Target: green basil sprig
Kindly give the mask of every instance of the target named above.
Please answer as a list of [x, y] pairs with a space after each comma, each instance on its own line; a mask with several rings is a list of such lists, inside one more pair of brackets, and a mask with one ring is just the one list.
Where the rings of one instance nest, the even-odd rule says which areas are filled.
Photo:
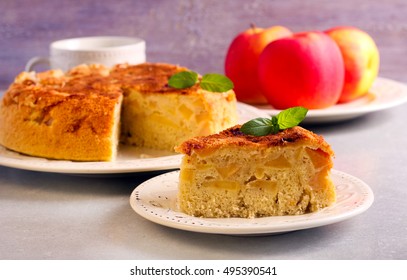
[[[205, 74], [202, 78], [200, 82], [200, 87], [205, 90], [213, 92], [225, 92], [233, 89], [234, 85], [232, 81], [224, 75], [213, 73], [208, 73], [210, 74]], [[168, 82], [168, 86], [178, 89], [182, 89], [191, 87], [198, 83], [198, 74], [193, 71], [182, 71], [171, 76]]]
[[306, 108], [299, 106], [297, 107], [293, 107], [282, 111], [277, 115], [270, 118], [257, 118], [249, 121], [242, 125], [240, 129], [244, 134], [258, 136], [264, 136], [270, 134], [275, 134], [282, 130], [296, 126], [303, 121], [308, 111]]

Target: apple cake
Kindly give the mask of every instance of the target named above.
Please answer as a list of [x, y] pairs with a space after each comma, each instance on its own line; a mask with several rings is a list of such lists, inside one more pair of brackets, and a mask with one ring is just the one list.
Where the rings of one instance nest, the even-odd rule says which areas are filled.
[[180, 169], [178, 202], [181, 211], [192, 216], [211, 218], [230, 217], [250, 218], [281, 215], [295, 215], [317, 211], [332, 204], [336, 200], [335, 189], [330, 177], [330, 171], [333, 165], [333, 151], [323, 138], [305, 129], [298, 126], [265, 136], [252, 136], [243, 134], [240, 130], [240, 124], [216, 134], [202, 137], [196, 137], [182, 143], [176, 150], [184, 155]]
[[120, 65], [110, 68], [99, 65], [80, 65], [65, 73], [59, 70], [52, 70], [39, 73], [31, 72], [24, 72], [18, 75], [5, 93], [0, 106], [0, 144], [11, 150], [33, 156], [78, 161], [111, 161], [115, 159], [119, 143], [172, 151], [175, 146], [194, 136], [207, 135], [221, 131], [237, 122], [236, 101], [233, 90], [221, 93], [214, 93], [203, 90], [198, 86], [186, 89], [173, 89], [168, 86], [168, 79], [174, 74], [188, 69], [174, 65], [159, 63], [145, 63], [137, 65]]

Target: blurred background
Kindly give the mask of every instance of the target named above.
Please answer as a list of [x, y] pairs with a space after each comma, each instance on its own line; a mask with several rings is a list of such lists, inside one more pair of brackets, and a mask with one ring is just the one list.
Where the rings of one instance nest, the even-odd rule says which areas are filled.
[[49, 44], [55, 40], [74, 37], [105, 35], [117, 35], [141, 37], [147, 41], [147, 60], [151, 62], [165, 62], [183, 65], [201, 73], [208, 72], [223, 73], [224, 58], [228, 47], [234, 37], [249, 27], [251, 23], [261, 27], [269, 27], [273, 25], [283, 25], [295, 32], [314, 30], [323, 30], [340, 25], [352, 25], [369, 33], [377, 43], [381, 56], [380, 76], [400, 81], [407, 82], [407, 76], [404, 70], [407, 65], [407, 0], [344, 0], [338, 1], [308, 0], [229, 0], [225, 1], [213, 0], [152, 0], [148, 1], [134, 0], [97, 1], [91, 0], [0, 0], [0, 90], [4, 90], [23, 69], [27, 61], [34, 56], [48, 56]]

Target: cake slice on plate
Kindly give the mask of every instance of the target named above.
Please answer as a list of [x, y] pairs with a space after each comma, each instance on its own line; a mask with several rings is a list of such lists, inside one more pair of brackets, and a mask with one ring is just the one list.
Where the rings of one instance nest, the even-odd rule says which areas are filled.
[[238, 217], [249, 218], [280, 215], [293, 215], [313, 212], [331, 205], [335, 200], [335, 188], [330, 177], [330, 171], [333, 165], [333, 150], [323, 138], [305, 129], [298, 126], [282, 130], [275, 134], [270, 134], [263, 136], [246, 135], [241, 130], [241, 126], [237, 125], [219, 133], [204, 137], [197, 137], [184, 142], [175, 149], [179, 152], [185, 154], [181, 165], [178, 202], [181, 210], [187, 214], [200, 217]]

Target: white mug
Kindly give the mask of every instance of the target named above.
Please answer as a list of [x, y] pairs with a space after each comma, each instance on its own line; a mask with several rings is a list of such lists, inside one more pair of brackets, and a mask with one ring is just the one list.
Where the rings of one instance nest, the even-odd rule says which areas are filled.
[[25, 69], [27, 72], [32, 71], [35, 66], [39, 64], [46, 64], [52, 69], [59, 69], [66, 71], [77, 65], [84, 64], [101, 64], [110, 67], [116, 64], [124, 63], [135, 64], [146, 62], [146, 45], [145, 41], [139, 38], [131, 37], [106, 36], [100, 37], [86, 37], [67, 39], [56, 41], [50, 44], [50, 57], [34, 57], [27, 62]]

